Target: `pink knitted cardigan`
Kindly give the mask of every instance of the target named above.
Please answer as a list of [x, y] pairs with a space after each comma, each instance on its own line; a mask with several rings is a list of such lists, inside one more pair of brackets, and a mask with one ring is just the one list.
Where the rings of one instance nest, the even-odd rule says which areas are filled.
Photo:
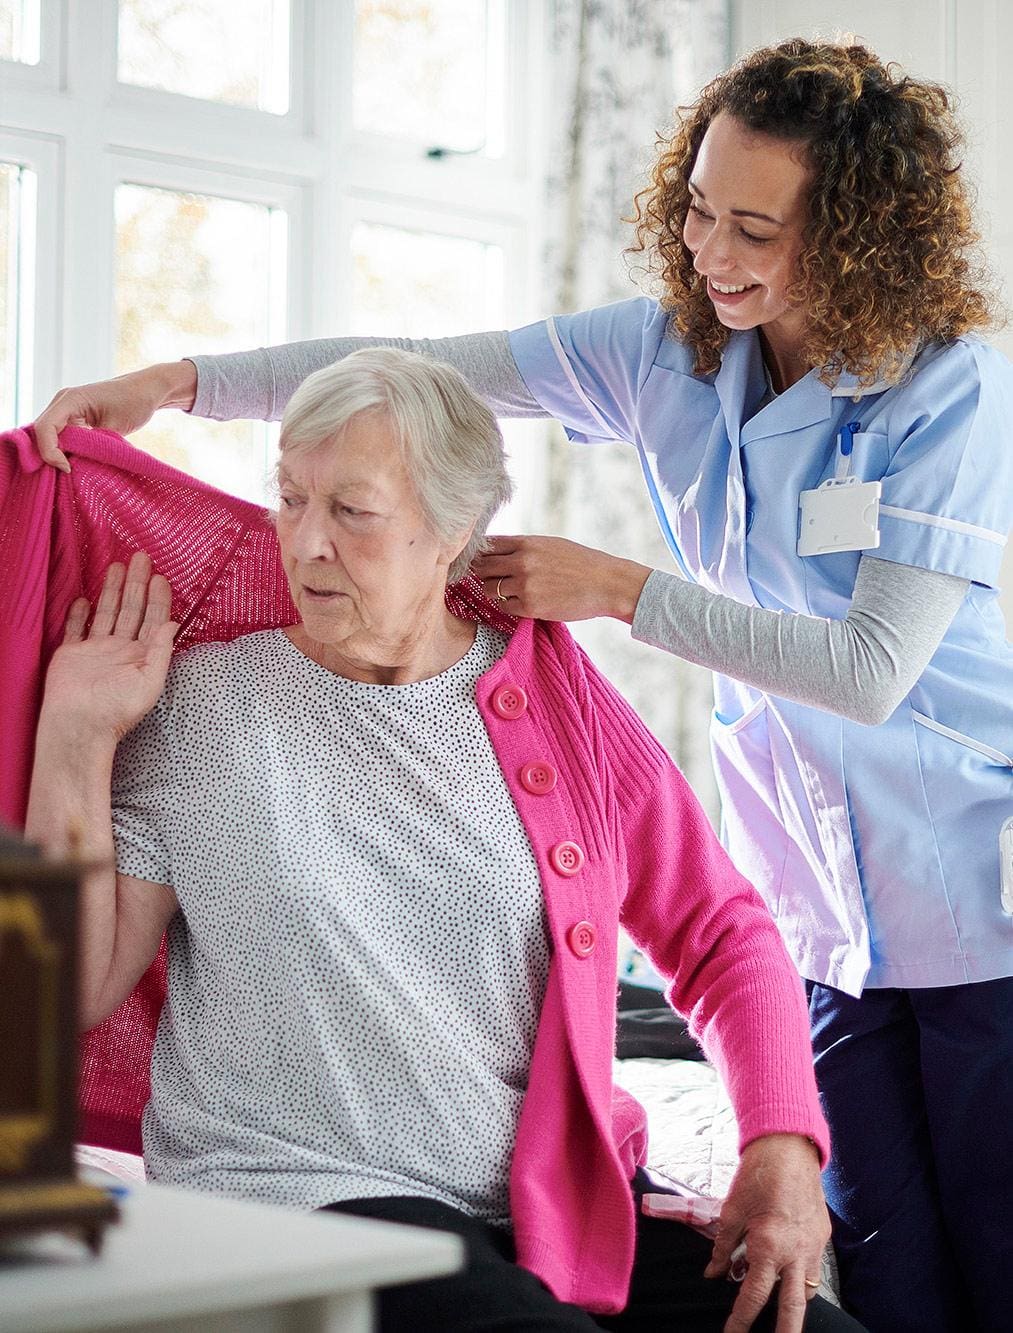
[[[0, 820], [23, 827], [38, 710], [48, 661], [61, 640], [69, 604], [82, 594], [94, 601], [109, 563], [145, 549], [173, 587], [173, 616], [181, 625], [174, 650], [205, 640], [223, 640], [296, 620], [271, 525], [265, 511], [200, 483], [136, 449], [116, 434], [70, 427], [61, 434], [61, 445], [73, 462], [69, 476], [41, 464], [30, 428], [3, 434], [0, 455]], [[84, 1142], [140, 1153], [140, 1116], [150, 1092], [149, 1067], [154, 1034], [165, 993], [165, 949], [122, 1007], [81, 1041], [80, 1136]]]
[[[544, 887], [552, 961], [512, 1163], [511, 1204], [518, 1258], [562, 1299], [602, 1313], [623, 1308], [633, 1259], [635, 1221], [628, 1181], [647, 1151], [644, 1110], [612, 1084], [617, 928], [620, 921], [672, 983], [669, 996], [690, 1020], [727, 1084], [738, 1118], [741, 1147], [767, 1133], [797, 1133], [814, 1139], [825, 1162], [829, 1141], [816, 1096], [802, 988], [768, 914], [752, 887], [734, 870], [686, 783], [663, 750], [560, 625], [506, 619], [467, 582], [447, 592], [454, 613], [514, 631], [505, 656], [477, 682], [477, 701], [534, 852]], [[39, 466], [30, 434], [12, 431], [0, 453], [0, 665], [4, 682], [2, 811], [10, 821], [22, 818], [41, 681], [71, 599], [83, 592], [93, 598], [108, 562], [144, 548], [173, 585], [178, 649], [203, 639], [225, 639], [295, 619], [269, 520], [263, 511], [194, 481], [107, 434], [68, 429], [60, 440], [74, 464], [70, 477]], [[124, 1006], [86, 1038], [81, 1076], [85, 1141], [136, 1150], [139, 1114], [147, 1097], [150, 1049], [164, 992], [164, 960], [156, 964]], [[556, 770], [554, 787], [531, 780], [531, 764]]]

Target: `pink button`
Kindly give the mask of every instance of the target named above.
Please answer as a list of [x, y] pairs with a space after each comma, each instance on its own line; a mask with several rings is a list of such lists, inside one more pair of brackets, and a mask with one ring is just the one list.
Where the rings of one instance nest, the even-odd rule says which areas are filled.
[[569, 928], [567, 935], [567, 942], [572, 952], [578, 957], [584, 958], [590, 956], [594, 951], [596, 943], [596, 927], [589, 921], [580, 921]]
[[549, 860], [555, 870], [562, 875], [569, 877], [577, 874], [581, 869], [585, 860], [582, 848], [573, 841], [564, 841], [555, 845], [549, 852]]
[[527, 697], [525, 691], [518, 685], [508, 683], [500, 686], [493, 693], [491, 701], [493, 710], [502, 718], [509, 720], [515, 719], [523, 715], [527, 708]]
[[557, 781], [557, 772], [552, 765], [544, 761], [536, 761], [523, 766], [520, 772], [520, 783], [528, 792], [538, 795], [547, 794], [555, 788]]

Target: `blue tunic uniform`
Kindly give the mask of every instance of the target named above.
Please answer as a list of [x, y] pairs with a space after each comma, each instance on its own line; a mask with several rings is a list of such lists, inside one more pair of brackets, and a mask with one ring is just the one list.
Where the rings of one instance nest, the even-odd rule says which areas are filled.
[[667, 314], [653, 300], [637, 299], [523, 328], [511, 335], [513, 354], [531, 394], [579, 442], [622, 440], [635, 445], [662, 531], [688, 578], [747, 604], [829, 618], [847, 616], [861, 552], [798, 556], [799, 495], [834, 475], [842, 429], [854, 428], [853, 475], [882, 483], [877, 557], [969, 579], [972, 586], [944, 640], [909, 695], [885, 724], [870, 728], [718, 676], [712, 734], [728, 846], [737, 863], [763, 893], [803, 977], [858, 995], [867, 987], [938, 987], [1013, 975], [1013, 920], [1001, 903], [999, 830], [1013, 814], [1013, 657], [995, 592], [1001, 558], [1013, 517], [1013, 368], [1000, 353], [972, 337], [922, 348], [901, 386], [860, 389], [848, 375], [831, 391], [812, 372], [763, 407], [766, 381], [756, 332], [733, 332], [716, 376], [693, 376], [691, 351], [666, 334]]

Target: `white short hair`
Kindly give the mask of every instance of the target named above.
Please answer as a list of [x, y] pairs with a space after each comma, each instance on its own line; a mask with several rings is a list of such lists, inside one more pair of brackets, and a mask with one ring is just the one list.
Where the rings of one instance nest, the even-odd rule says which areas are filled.
[[419, 502], [434, 535], [447, 542], [474, 525], [469, 542], [450, 565], [448, 582], [463, 578], [472, 559], [483, 549], [489, 520], [512, 496], [512, 483], [506, 469], [502, 437], [496, 419], [455, 368], [442, 362], [397, 348], [379, 347], [362, 349], [307, 377], [290, 399], [281, 422], [281, 454], [310, 452], [329, 445], [361, 413], [380, 412], [390, 424]]

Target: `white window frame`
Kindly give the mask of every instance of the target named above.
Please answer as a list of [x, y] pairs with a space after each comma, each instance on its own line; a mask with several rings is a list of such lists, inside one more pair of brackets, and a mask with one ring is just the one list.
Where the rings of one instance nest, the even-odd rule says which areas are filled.
[[[525, 262], [525, 238], [523, 228], [497, 216], [462, 216], [458, 210], [422, 205], [406, 199], [395, 201], [382, 194], [349, 191], [337, 229], [339, 265], [338, 275], [341, 288], [350, 294], [352, 287], [352, 235], [357, 224], [377, 225], [412, 232], [457, 238], [499, 248], [503, 254], [504, 285], [503, 296], [504, 307], [510, 303], [510, 274], [521, 269]], [[351, 332], [351, 302], [345, 302], [341, 314], [341, 326], [330, 331], [342, 334]], [[474, 322], [478, 331], [482, 320], [479, 316]]]
[[284, 328], [272, 328], [269, 336], [273, 342], [285, 336], [285, 330], [301, 324], [304, 319], [302, 304], [304, 293], [296, 280], [299, 266], [294, 265], [293, 256], [300, 248], [305, 232], [305, 189], [289, 183], [214, 169], [188, 162], [169, 161], [137, 154], [109, 153], [104, 158], [105, 178], [101, 188], [108, 219], [108, 244], [97, 258], [101, 274], [101, 285], [111, 293], [105, 309], [109, 322], [104, 341], [111, 348], [115, 347], [117, 335], [115, 316], [115, 196], [117, 188], [123, 184], [214, 197], [282, 210], [288, 218], [285, 283], [286, 292]]
[[[224, 134], [255, 129], [258, 135], [281, 138], [305, 132], [308, 128], [308, 91], [301, 54], [307, 50], [306, 6], [315, 0], [289, 0], [290, 14], [289, 50], [289, 109], [284, 114], [214, 101], [118, 81], [118, 48], [114, 38], [103, 38], [103, 60], [108, 62], [107, 80], [114, 103], [125, 111], [133, 110], [142, 116], [161, 120], [168, 115], [188, 116], [188, 109], [198, 114], [206, 124], [217, 123]], [[96, 7], [103, 5], [105, 29], [115, 35], [118, 24], [118, 0], [95, 0]]]
[[[334, 25], [332, 43], [339, 52], [341, 61], [335, 80], [335, 123], [344, 127], [344, 151], [364, 161], [382, 160], [397, 164], [399, 168], [411, 170], [420, 163], [418, 143], [355, 129], [353, 110], [354, 74], [354, 11], [352, 5], [336, 4], [330, 11]], [[506, 75], [503, 88], [504, 112], [504, 150], [502, 155], [449, 153], [449, 158], [466, 157], [473, 172], [493, 182], [505, 174], [515, 175], [522, 170], [525, 145], [525, 129], [522, 117], [508, 114], [513, 102], [511, 95], [516, 89], [517, 55], [524, 43], [524, 24], [537, 6], [505, 0], [488, 0], [497, 18], [498, 35], [506, 42]], [[434, 143], [426, 147], [443, 147]]]
[[18, 399], [27, 404], [45, 402], [51, 391], [48, 367], [58, 361], [61, 340], [60, 319], [61, 266], [53, 260], [59, 253], [59, 236], [61, 155], [59, 143], [44, 136], [0, 131], [0, 161], [26, 168], [35, 174], [37, 182], [35, 229], [30, 272], [18, 275], [30, 283], [31, 290], [26, 292], [19, 284], [16, 325], [21, 346], [22, 367], [18, 377]]
[[453, 156], [430, 161], [416, 147], [352, 130], [349, 81], [355, 0], [291, 0], [290, 110], [284, 115], [233, 107], [116, 82], [116, 0], [41, 0], [41, 61], [35, 66], [0, 61], [0, 156], [29, 164], [39, 175], [34, 387], [36, 412], [59, 386], [108, 376], [113, 370], [113, 190], [120, 179], [280, 206], [289, 214], [287, 338], [339, 335], [348, 324], [348, 243], [353, 220], [431, 219], [436, 231], [504, 246], [506, 271], [504, 324], [520, 323], [537, 316], [542, 163], [537, 128], [542, 87], [547, 0], [504, 0], [507, 16], [507, 115], [504, 156]]
[[44, 0], [38, 0], [40, 11], [40, 57], [37, 63], [29, 64], [18, 61], [0, 61], [0, 66], [5, 72], [3, 78], [4, 86], [10, 88], [21, 87], [37, 91], [58, 89], [63, 84], [64, 70], [61, 37], [64, 25], [64, 1], [60, 0], [55, 5]]

